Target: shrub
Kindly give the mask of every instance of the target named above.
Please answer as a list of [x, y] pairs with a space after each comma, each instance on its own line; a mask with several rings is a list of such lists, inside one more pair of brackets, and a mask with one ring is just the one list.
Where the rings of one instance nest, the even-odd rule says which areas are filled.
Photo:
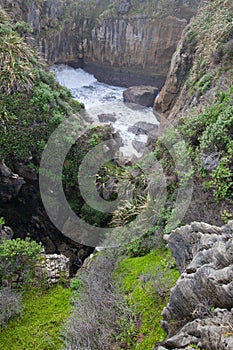
[[37, 260], [39, 253], [41, 253], [43, 249], [41, 244], [36, 243], [35, 241], [30, 241], [29, 237], [24, 240], [17, 238], [18, 239], [5, 240], [0, 243], [0, 269], [3, 280], [4, 281], [11, 284], [15, 276], [25, 282], [29, 281], [32, 275], [34, 266]]
[[129, 315], [125, 309], [123, 299], [114, 289], [112, 285], [112, 275], [115, 267], [116, 259], [116, 252], [112, 251], [96, 254], [93, 261], [88, 270], [80, 275], [79, 279], [72, 283], [74, 289], [78, 289], [80, 293], [75, 293], [73, 303], [74, 304], [73, 313], [66, 326], [64, 334], [66, 347], [67, 350], [77, 349], [82, 350], [108, 350], [110, 347], [115, 335], [120, 333], [121, 326], [126, 323], [124, 321]]
[[24, 41], [19, 35], [14, 33], [15, 32], [10, 32], [0, 36], [0, 62], [1, 70], [0, 83], [0, 87], [5, 93], [9, 94], [16, 91], [25, 90], [29, 91], [33, 87], [36, 76], [34, 71], [34, 67], [37, 62], [35, 53], [33, 51]]
[[0, 326], [4, 326], [8, 323], [11, 318], [17, 315], [21, 314], [22, 308], [22, 296], [20, 293], [13, 291], [10, 288], [6, 287], [8, 288], [3, 288], [0, 292]]

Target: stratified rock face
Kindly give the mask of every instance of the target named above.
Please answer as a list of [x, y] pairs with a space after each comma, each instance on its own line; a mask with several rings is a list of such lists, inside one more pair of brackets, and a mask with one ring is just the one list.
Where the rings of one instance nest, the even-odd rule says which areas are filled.
[[182, 349], [191, 344], [195, 344], [206, 350], [215, 350], [232, 349], [233, 343], [233, 258], [233, 220], [226, 225], [222, 227], [213, 226], [203, 223], [194, 222], [190, 225], [179, 228], [173, 231], [168, 239], [168, 245], [172, 253], [176, 260], [181, 275], [175, 286], [171, 291], [170, 301], [163, 312], [163, 316], [164, 320], [162, 325], [169, 335], [169, 339], [155, 349], [161, 350], [164, 349]]
[[[164, 81], [169, 67], [172, 55], [179, 41], [183, 30], [187, 23], [186, 19], [181, 19], [171, 16], [163, 18], [135, 17], [131, 18], [113, 19], [112, 18], [103, 20], [100, 25], [92, 30], [90, 39], [88, 41], [85, 48], [85, 62], [87, 69], [93, 66], [112, 67], [117, 67], [123, 69], [122, 75], [118, 78], [122, 80], [124, 85], [124, 73], [127, 76], [128, 71], [138, 74], [141, 78], [142, 84], [146, 76], [150, 77], [151, 84], [156, 85], [160, 88]], [[130, 76], [128, 76], [129, 80], [133, 81]]]
[[158, 89], [152, 86], [134, 86], [129, 88], [123, 92], [124, 102], [134, 103], [137, 104], [148, 107], [152, 107], [153, 105], [154, 100], [157, 93]]
[[[83, 67], [88, 71], [95, 74], [97, 78], [105, 82], [123, 86], [127, 86], [147, 84], [161, 88], [166, 78], [172, 55], [180, 39], [182, 31], [192, 16], [196, 13], [199, 1], [182, 0], [177, 4], [171, 3], [166, 0], [146, 1], [142, 8], [142, 12], [138, 11], [138, 5], [142, 6], [142, 2], [134, 4], [129, 0], [123, 0], [118, 3], [115, 11], [111, 12], [107, 4], [104, 9], [102, 1], [95, 2], [90, 0], [83, 1], [67, 0], [34, 1], [14, 0], [2, 0], [2, 4], [13, 16], [15, 20], [23, 20], [30, 24], [33, 30], [33, 36], [40, 49], [50, 63], [67, 63], [77, 67]], [[109, 1], [110, 5], [116, 1]]]
[[217, 308], [212, 314], [211, 316], [204, 319], [197, 319], [192, 322], [190, 322], [181, 329], [177, 334], [170, 338], [162, 345], [156, 347], [155, 350], [165, 350], [169, 349], [180, 350], [193, 350], [197, 349], [214, 350], [228, 350], [233, 349], [233, 308], [230, 312], [226, 309], [221, 309]]
[[[39, 48], [49, 63], [53, 63], [57, 61], [67, 63], [75, 62], [77, 66], [82, 65], [82, 49], [80, 45], [79, 35], [83, 28], [80, 24], [77, 18], [77, 9], [65, 0], [33, 1], [16, 0], [13, 2], [10, 0], [2, 0], [2, 5], [11, 15], [15, 21], [24, 21], [28, 23], [32, 29], [34, 41], [29, 38], [29, 42]], [[76, 28], [75, 31], [72, 29]]]
[[172, 109], [175, 104], [180, 93], [182, 87], [188, 75], [193, 62], [195, 47], [189, 46], [185, 40], [185, 34], [189, 27], [187, 27], [183, 34], [179, 44], [172, 58], [170, 68], [167, 77], [166, 81], [159, 95], [156, 99], [154, 105], [154, 110], [166, 116], [170, 113]]

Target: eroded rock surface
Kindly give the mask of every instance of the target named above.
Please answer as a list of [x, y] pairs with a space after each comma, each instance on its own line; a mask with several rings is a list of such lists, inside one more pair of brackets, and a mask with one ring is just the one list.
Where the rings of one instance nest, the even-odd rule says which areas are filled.
[[123, 92], [124, 102], [133, 103], [141, 105], [147, 107], [152, 107], [158, 90], [156, 87], [150, 86], [132, 86]]
[[22, 187], [25, 183], [24, 179], [17, 174], [14, 174], [6, 165], [3, 160], [0, 160], [0, 203], [5, 203], [17, 197]]
[[51, 0], [47, 1], [2, 0], [2, 4], [13, 16], [14, 20], [19, 21], [24, 20], [33, 28], [32, 38], [28, 40], [38, 46], [50, 63], [67, 63], [77, 67], [83, 67], [102, 81], [123, 86], [146, 84], [162, 87], [166, 77], [172, 55], [180, 39], [182, 31], [191, 18], [196, 12], [200, 0], [180, 0], [179, 4], [165, 0], [160, 0], [153, 3], [149, 1], [144, 3], [140, 12], [140, 3], [124, 0], [117, 2], [114, 9], [115, 1], [109, 0], [109, 5], [106, 1], [106, 6], [100, 1]]
[[155, 348], [158, 350], [167, 349], [186, 349], [187, 346], [194, 344], [206, 350], [215, 350], [232, 349], [233, 343], [233, 221], [230, 221], [226, 226], [219, 227], [200, 222], [195, 222], [172, 231], [168, 238], [168, 245], [175, 259], [181, 275], [175, 286], [171, 291], [170, 300], [163, 312], [163, 321], [162, 326], [168, 332], [169, 338], [162, 344]]

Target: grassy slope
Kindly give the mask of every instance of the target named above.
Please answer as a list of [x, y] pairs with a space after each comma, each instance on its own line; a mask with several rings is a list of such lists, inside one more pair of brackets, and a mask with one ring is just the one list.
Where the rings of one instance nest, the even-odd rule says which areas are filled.
[[2, 329], [0, 335], [0, 349], [9, 350], [23, 350], [28, 349], [45, 350], [60, 349], [62, 346], [62, 342], [60, 338], [60, 334], [62, 326], [66, 319], [70, 311], [70, 301], [71, 293], [70, 289], [64, 288], [62, 286], [58, 286], [46, 291], [39, 289], [32, 289], [25, 292], [23, 300], [24, 302], [24, 309], [22, 317], [18, 317], [10, 321], [9, 325], [6, 329]]
[[[179, 276], [177, 269], [173, 267], [171, 256], [169, 250], [153, 250], [148, 254], [142, 257], [126, 258], [120, 262], [116, 272], [116, 277], [121, 280], [121, 284], [122, 292], [125, 296], [126, 302], [130, 308], [134, 310], [137, 321], [134, 326], [128, 324], [123, 335], [119, 338], [122, 344], [129, 349], [135, 349], [139, 350], [152, 349], [155, 343], [166, 339], [166, 334], [160, 326], [161, 317], [161, 313], [168, 300], [168, 293], [162, 297], [161, 293], [164, 290], [168, 291], [172, 287]], [[159, 284], [155, 283], [156, 279], [159, 279]]]

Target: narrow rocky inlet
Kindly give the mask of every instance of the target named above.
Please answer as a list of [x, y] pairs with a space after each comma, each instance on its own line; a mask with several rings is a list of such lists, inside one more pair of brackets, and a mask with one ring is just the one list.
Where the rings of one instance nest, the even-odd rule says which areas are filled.
[[6, 350], [52, 349], [81, 350], [189, 350], [229, 350], [233, 348], [232, 238], [233, 230], [233, 91], [232, 80], [233, 38], [232, 1], [171, 0], [26, 0], [2, 0], [0, 7], [0, 290], [0, 348]]

